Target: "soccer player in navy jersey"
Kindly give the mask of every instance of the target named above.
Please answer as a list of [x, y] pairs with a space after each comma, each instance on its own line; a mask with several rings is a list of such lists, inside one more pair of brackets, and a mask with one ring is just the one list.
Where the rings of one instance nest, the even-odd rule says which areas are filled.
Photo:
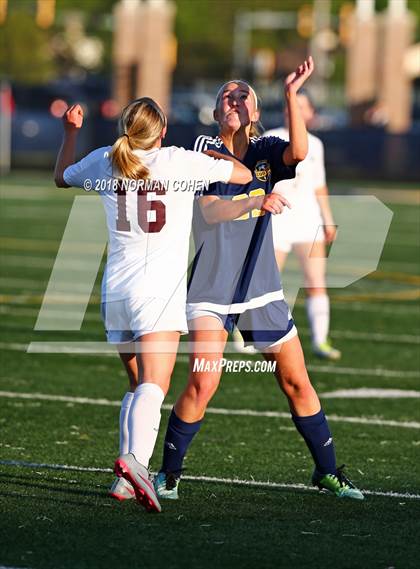
[[[253, 137], [259, 117], [258, 101], [254, 91], [246, 82], [235, 80], [224, 84], [218, 92], [214, 114], [220, 128], [219, 137], [198, 137], [194, 149], [204, 151], [214, 156], [235, 156], [253, 172], [253, 180], [246, 185], [215, 183], [199, 198], [194, 227], [194, 236], [197, 251], [189, 284], [187, 314], [192, 349], [188, 383], [172, 410], [166, 434], [162, 467], [155, 480], [155, 489], [160, 498], [176, 499], [183, 461], [188, 447], [200, 427], [208, 404], [218, 387], [222, 370], [220, 365], [228, 335], [236, 324], [247, 343], [258, 349], [266, 359], [276, 363], [275, 375], [280, 387], [287, 397], [293, 422], [306, 443], [315, 463], [312, 483], [340, 497], [363, 499], [363, 495], [344, 475], [341, 467], [337, 469], [333, 439], [319, 400], [308, 376], [299, 337], [284, 297], [274, 252], [270, 216], [280, 213], [287, 202], [278, 195], [271, 193], [273, 186], [280, 180], [294, 177], [296, 165], [306, 157], [308, 147], [306, 127], [298, 106], [296, 93], [313, 71], [313, 60], [309, 58], [285, 79], [285, 97], [289, 119], [289, 143], [275, 137]], [[199, 361], [204, 361], [209, 365], [197, 366]]]

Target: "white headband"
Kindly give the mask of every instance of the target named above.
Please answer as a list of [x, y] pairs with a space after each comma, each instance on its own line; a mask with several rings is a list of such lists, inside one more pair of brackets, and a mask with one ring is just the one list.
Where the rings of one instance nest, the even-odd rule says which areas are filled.
[[230, 80], [222, 85], [218, 91], [216, 97], [216, 106], [218, 102], [227, 85], [233, 83], [242, 84], [247, 86], [252, 94], [254, 99], [256, 110], [258, 110], [258, 99], [256, 94], [254, 90], [246, 81], [240, 80]]

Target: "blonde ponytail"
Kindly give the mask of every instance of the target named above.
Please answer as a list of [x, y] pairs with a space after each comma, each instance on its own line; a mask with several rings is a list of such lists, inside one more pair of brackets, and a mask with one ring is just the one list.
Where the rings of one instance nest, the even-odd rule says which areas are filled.
[[138, 149], [147, 150], [151, 149], [156, 143], [162, 135], [162, 132], [166, 125], [166, 118], [163, 112], [153, 99], [143, 97], [128, 105], [123, 111], [120, 120], [119, 127], [121, 134], [112, 147], [111, 156], [113, 167], [119, 172], [122, 177], [132, 179], [147, 179], [149, 176], [149, 170], [141, 161], [139, 157], [134, 151]]

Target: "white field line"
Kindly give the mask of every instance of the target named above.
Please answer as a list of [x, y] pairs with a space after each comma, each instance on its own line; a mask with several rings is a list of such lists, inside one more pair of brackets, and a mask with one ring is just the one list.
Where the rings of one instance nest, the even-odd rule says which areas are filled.
[[382, 399], [393, 398], [391, 399], [412, 398], [420, 398], [420, 391], [411, 390], [391, 389], [369, 388], [359, 388], [355, 389], [344, 389], [332, 391], [330, 392], [320, 393], [319, 396], [324, 399], [363, 399], [367, 398]]
[[[349, 302], [335, 298], [331, 302], [333, 309], [341, 310], [351, 312], [369, 312], [394, 315], [406, 315], [412, 317], [416, 315], [420, 315], [420, 304], [410, 304], [408, 307], [405, 302], [398, 303], [394, 301], [392, 303], [374, 302], [369, 303], [365, 302], [355, 301]], [[34, 304], [42, 301], [42, 298], [34, 303], [34, 295], [26, 294], [17, 294], [8, 297], [7, 301], [3, 299], [3, 304], [16, 305]], [[75, 297], [75, 295], [67, 295], [64, 294], [60, 295], [60, 302], [65, 302], [70, 301], [75, 302], [80, 301], [80, 297]], [[303, 306], [304, 302], [298, 299], [295, 306]], [[95, 304], [91, 299], [90, 303]]]
[[[416, 335], [402, 334], [394, 334], [362, 332], [347, 330], [332, 330], [329, 335], [333, 338], [357, 340], [367, 340], [377, 342], [383, 342], [407, 344], [420, 344], [420, 336]], [[24, 317], [37, 317], [39, 313], [39, 309], [28, 309], [12, 306], [4, 305], [0, 307], [0, 314], [9, 314], [15, 317], [23, 316]], [[102, 321], [99, 311], [95, 313], [86, 314], [84, 319], [91, 321]], [[299, 335], [310, 336], [310, 330], [306, 328], [299, 328]], [[74, 316], [63, 311], [62, 318], [72, 319]], [[55, 312], [53, 317], [56, 318]]]
[[394, 204], [420, 206], [420, 193], [418, 189], [408, 189], [410, 190], [396, 188], [366, 187], [354, 186], [345, 191], [337, 192], [340, 195], [374, 195], [381, 201]]
[[[93, 356], [100, 354], [102, 356], [117, 357], [117, 352], [115, 347], [105, 342], [32, 342], [28, 344], [0, 342], [0, 349], [15, 351], [25, 351], [28, 353], [35, 354], [67, 354]], [[419, 372], [415, 371], [391, 370], [379, 368], [354, 368], [325, 365], [319, 365], [309, 364], [307, 367], [308, 371], [332, 375], [369, 376], [385, 378], [420, 378]], [[188, 343], [182, 341], [179, 346], [178, 352], [183, 353], [187, 352], [189, 348]], [[177, 355], [177, 363], [188, 363], [189, 356]], [[226, 353], [235, 352], [234, 346], [228, 343]], [[230, 358], [234, 361], [244, 361], [240, 359]]]
[[[34, 318], [38, 317], [39, 313], [39, 309], [23, 308], [15, 306], [11, 307], [12, 306], [2, 305], [0, 308], [0, 314], [9, 315], [15, 318], [22, 317]], [[102, 321], [101, 314], [100, 316], [99, 310], [96, 312], [88, 313], [84, 315], [84, 321]], [[60, 319], [74, 319], [74, 314], [63, 311], [60, 315]], [[56, 313], [52, 316], [56, 319]], [[414, 335], [413, 338], [417, 338]]]
[[395, 234], [388, 237], [385, 244], [387, 246], [391, 245], [392, 246], [414, 247], [418, 248], [419, 244], [419, 243], [418, 239], [414, 241], [410, 239], [406, 239], [399, 237], [394, 236]]
[[[4, 207], [4, 212], [3, 217], [6, 219], [31, 219], [38, 221], [44, 218], [45, 214], [45, 207], [41, 204], [37, 205], [18, 207], [9, 205]], [[71, 203], [68, 203], [68, 212], [63, 208], [53, 207], [48, 207], [49, 223], [52, 221], [55, 223], [65, 223], [71, 208]]]
[[[25, 267], [38, 268], [51, 268], [55, 261], [55, 255], [45, 256], [34, 256], [31, 251], [22, 250], [22, 255], [17, 255], [8, 253], [3, 255], [2, 262], [3, 266]], [[416, 275], [419, 270], [419, 264], [406, 262], [389, 262], [381, 261], [380, 265], [378, 270], [405, 272]], [[74, 268], [82, 270], [88, 265], [88, 261], [84, 261], [79, 259], [73, 259], [70, 264], [66, 264], [67, 268]], [[292, 258], [288, 261], [287, 270], [296, 272], [300, 272], [300, 266]]]
[[0, 197], [1, 201], [6, 200], [11, 200], [16, 201], [14, 200], [22, 201], [20, 200], [27, 201], [27, 200], [34, 201], [44, 201], [48, 199], [54, 200], [52, 194], [47, 195], [43, 195], [38, 193], [40, 188], [34, 188], [35, 191], [30, 195], [29, 194], [25, 195], [21, 195], [17, 193], [16, 194], [3, 192], [0, 193]]
[[[52, 269], [56, 259], [55, 255], [43, 257], [39, 257], [20, 255], [10, 255], [8, 254], [3, 256], [2, 261], [2, 265], [3, 267], [7, 266], [12, 267], [40, 269]], [[78, 270], [82, 271], [90, 268], [91, 264], [88, 260], [78, 259], [74, 259], [66, 263], [66, 269], [71, 270]]]
[[[29, 393], [5, 391], [0, 391], [0, 397], [12, 399], [37, 400], [86, 405], [92, 405], [116, 407], [120, 407], [122, 401], [114, 400], [70, 396], [36, 393]], [[380, 419], [373, 417], [359, 417], [337, 416], [339, 415], [328, 415], [328, 421], [335, 422], [351, 423], [378, 426], [384, 426], [405, 428], [420, 429], [420, 422], [410, 422]], [[212, 414], [230, 416], [240, 416], [285, 419], [290, 420], [291, 415], [287, 412], [269, 411], [259, 411], [248, 409], [235, 409], [215, 408], [209, 407], [206, 412]], [[171, 410], [174, 405], [169, 403], [162, 406], [163, 410]]]
[[[84, 270], [89, 267], [90, 260], [88, 257], [89, 253], [96, 253], [98, 247], [93, 244], [75, 243], [71, 243], [78, 257], [71, 260], [71, 267], [75, 267], [78, 270]], [[8, 242], [6, 238], [0, 238], [0, 246], [6, 250], [8, 246], [16, 247], [16, 242], [24, 241], [27, 245], [29, 251], [33, 251], [35, 245], [38, 241], [42, 242], [45, 252], [45, 247], [59, 246], [60, 242], [45, 240], [22, 240], [11, 238]], [[408, 285], [414, 285], [419, 283], [420, 276], [407, 273], [395, 273], [398, 282]], [[392, 281], [393, 272], [389, 273], [379, 271], [365, 277], [371, 280], [380, 281]], [[12, 279], [6, 278], [1, 278], [5, 287], [10, 281], [10, 285], [23, 286], [26, 284], [28, 278], [19, 276]], [[359, 267], [353, 267], [350, 269], [337, 270], [330, 276], [346, 275], [353, 276], [354, 271]], [[20, 256], [12, 255], [10, 259], [15, 259], [16, 264]], [[56, 256], [49, 258], [50, 264], [56, 261]], [[288, 276], [285, 272], [282, 277], [288, 282]], [[369, 282], [370, 289], [374, 289], [373, 283]], [[332, 287], [338, 289], [343, 289], [348, 287]], [[20, 263], [18, 266], [26, 265], [26, 263]], [[365, 290], [364, 293], [369, 294], [369, 290]], [[4, 255], [6, 261], [9, 255]], [[65, 268], [70, 268], [67, 263]], [[303, 282], [299, 285], [303, 288]], [[51, 252], [54, 256], [55, 250]], [[28, 266], [32, 263], [30, 259]], [[363, 293], [359, 290], [357, 294]], [[29, 281], [32, 286], [33, 281]], [[43, 264], [46, 258], [43, 258]], [[39, 278], [36, 282], [40, 282]], [[85, 253], [85, 258], [82, 257]]]
[[25, 182], [21, 183], [4, 182], [0, 192], [0, 198], [3, 199], [9, 198], [10, 199], [17, 199], [19, 198], [31, 200], [34, 195], [37, 198], [50, 199], [55, 200], [61, 196], [65, 196], [68, 193], [73, 193], [72, 189], [64, 191], [51, 186], [52, 181], [47, 179], [44, 183], [31, 184], [29, 187]]
[[9, 566], [5, 566], [1, 565], [0, 568], [1, 569], [28, 569], [27, 567], [25, 568], [20, 568]]
[[420, 379], [420, 374], [416, 371], [412, 371], [390, 370], [378, 368], [368, 369], [362, 368], [336, 367], [307, 364], [307, 370], [313, 372], [317, 372], [326, 374], [339, 375], [367, 376], [371, 376], [389, 378], [413, 378]]
[[[361, 332], [346, 330], [335, 330], [330, 332], [330, 336], [337, 338], [360, 340], [366, 340], [378, 342], [401, 343], [405, 343], [420, 344], [420, 336], [404, 334], [393, 334]], [[304, 329], [305, 336], [310, 334], [309, 329]], [[301, 333], [303, 329], [299, 329], [299, 333]]]
[[[336, 299], [331, 302], [332, 310], [340, 310], [352, 312], [369, 312], [385, 314], [389, 314], [394, 316], [399, 315], [406, 315], [411, 317], [420, 315], [420, 308], [419, 304], [407, 306], [403, 304], [391, 303], [393, 304], [376, 302], [372, 303], [362, 302], [350, 302], [352, 303], [344, 302]], [[305, 302], [297, 300], [296, 305], [303, 306]]]
[[[0, 277], [0, 287], [5, 288], [19, 289], [30, 292], [44, 292], [46, 289], [47, 281], [37, 280], [34, 279], [32, 280], [24, 278], [16, 278]], [[82, 293], [86, 292], [86, 285], [83, 281], [78, 283], [69, 283], [69, 289], [71, 286], [71, 291], [78, 293], [78, 292]], [[59, 294], [61, 295], [67, 293], [64, 291]]]
[[[318, 492], [317, 488], [309, 487], [303, 484], [291, 484], [265, 481], [249, 480], [204, 476], [183, 475], [183, 480], [202, 482], [206, 482], [223, 484], [261, 488], [284, 489], [298, 490], [314, 492]], [[114, 471], [110, 468], [88, 467], [77, 466], [62, 464], [36, 463], [12, 460], [0, 460], [0, 465], [26, 468], [42, 468], [56, 470], [84, 472], [111, 473]], [[374, 496], [404, 499], [420, 499], [420, 494], [406, 493], [402, 493], [390, 491], [386, 492], [382, 491], [362, 490], [365, 495]]]

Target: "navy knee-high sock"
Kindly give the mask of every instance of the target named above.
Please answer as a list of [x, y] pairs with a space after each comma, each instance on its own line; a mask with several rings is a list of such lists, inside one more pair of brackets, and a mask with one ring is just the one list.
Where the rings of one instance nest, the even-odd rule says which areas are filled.
[[170, 472], [180, 476], [182, 469], [183, 461], [188, 448], [195, 434], [199, 431], [202, 420], [192, 423], [188, 423], [181, 420], [175, 413], [174, 409], [172, 409], [165, 437], [162, 466], [160, 470], [166, 473]]
[[305, 441], [310, 451], [316, 466], [316, 470], [321, 474], [336, 473], [336, 462], [335, 451], [332, 436], [323, 409], [314, 415], [305, 417], [297, 416], [292, 414], [292, 418], [298, 431]]

